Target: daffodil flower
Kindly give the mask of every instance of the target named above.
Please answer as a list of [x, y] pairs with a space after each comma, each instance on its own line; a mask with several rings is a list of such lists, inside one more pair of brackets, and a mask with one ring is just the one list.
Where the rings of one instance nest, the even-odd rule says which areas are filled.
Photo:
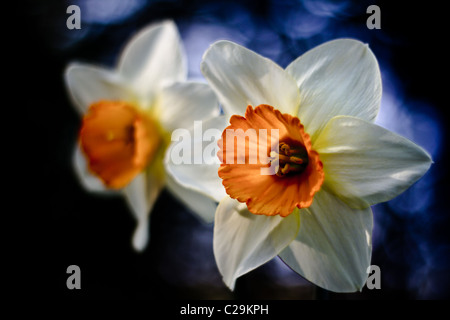
[[137, 221], [137, 226], [133, 238], [133, 245], [136, 250], [142, 250], [148, 241], [149, 215], [156, 200], [163, 187], [167, 186], [184, 203], [206, 220], [212, 221], [216, 203], [194, 191], [185, 189], [165, 174], [163, 163], [164, 154], [171, 141], [171, 133], [174, 129], [192, 126], [194, 120], [204, 120], [218, 115], [220, 111], [216, 97], [207, 84], [187, 81], [187, 72], [186, 61], [180, 38], [175, 24], [169, 20], [150, 26], [137, 33], [124, 49], [116, 68], [111, 70], [96, 66], [77, 63], [70, 64], [65, 71], [65, 79], [68, 90], [75, 106], [83, 118], [74, 159], [75, 167], [81, 182], [89, 191], [118, 193], [125, 197]]
[[[366, 281], [371, 258], [373, 218], [370, 206], [394, 198], [418, 180], [430, 167], [431, 159], [427, 152], [407, 139], [374, 124], [379, 108], [382, 90], [380, 73], [376, 58], [367, 45], [355, 40], [341, 39], [323, 44], [305, 53], [283, 69], [270, 60], [232, 42], [220, 41], [213, 44], [203, 56], [201, 70], [222, 103], [225, 115], [205, 123], [203, 128], [220, 128], [223, 132], [218, 143], [218, 155], [221, 161], [191, 168], [167, 162], [166, 167], [179, 183], [209, 195], [219, 203], [216, 211], [213, 243], [215, 258], [226, 285], [233, 290], [237, 278], [265, 263], [278, 255], [291, 269], [322, 288], [338, 292], [360, 291]], [[267, 144], [266, 137], [259, 135], [257, 140], [248, 139], [244, 163], [239, 163], [236, 148], [226, 146], [227, 130], [236, 131], [245, 132], [252, 128], [257, 133], [278, 130], [278, 149]], [[261, 175], [261, 169], [272, 165], [275, 158], [278, 162], [273, 175]], [[249, 157], [262, 149], [264, 156], [256, 163], [250, 163]]]

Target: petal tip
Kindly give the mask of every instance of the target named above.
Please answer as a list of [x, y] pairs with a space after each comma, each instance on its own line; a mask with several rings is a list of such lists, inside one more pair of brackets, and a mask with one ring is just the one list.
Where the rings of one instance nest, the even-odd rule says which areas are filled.
[[137, 252], [141, 252], [146, 248], [148, 241], [148, 227], [146, 221], [139, 221], [135, 231], [133, 235], [132, 242], [133, 247]]

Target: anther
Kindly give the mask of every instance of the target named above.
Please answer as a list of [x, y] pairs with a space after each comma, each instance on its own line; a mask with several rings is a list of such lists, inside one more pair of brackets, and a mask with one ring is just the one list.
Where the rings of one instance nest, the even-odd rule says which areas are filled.
[[280, 142], [279, 147], [279, 152], [273, 151], [270, 152], [270, 157], [274, 159], [271, 161], [278, 160], [278, 165], [276, 168], [276, 175], [279, 177], [283, 177], [289, 174], [295, 173], [298, 174], [303, 172], [306, 168], [308, 164], [308, 156], [305, 148], [297, 146], [292, 147], [288, 144], [284, 142]]

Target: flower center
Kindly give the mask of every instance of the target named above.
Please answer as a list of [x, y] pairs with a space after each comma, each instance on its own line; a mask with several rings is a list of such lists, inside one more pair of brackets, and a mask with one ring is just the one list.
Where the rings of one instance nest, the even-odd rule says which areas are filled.
[[[309, 135], [305, 132], [299, 118], [281, 112], [270, 105], [260, 105], [255, 108], [248, 106], [244, 117], [235, 115], [230, 118], [230, 125], [224, 131], [218, 143], [220, 149], [218, 154], [221, 164], [218, 173], [229, 196], [241, 202], [245, 202], [250, 212], [255, 214], [288, 216], [297, 208], [306, 208], [312, 204], [315, 193], [319, 191], [324, 180], [323, 166], [318, 154], [312, 147]], [[234, 136], [226, 134], [229, 132], [242, 132], [245, 137], [245, 132], [255, 132], [256, 139], [248, 139], [249, 143], [243, 147], [233, 145]], [[266, 133], [278, 129], [278, 149], [271, 151], [273, 143]], [[250, 161], [253, 154], [259, 154], [262, 149], [263, 160], [257, 163]], [[267, 169], [275, 168], [275, 171], [267, 170], [273, 174], [261, 174], [262, 168]], [[239, 150], [246, 155], [240, 155]], [[266, 162], [264, 158], [268, 158]]]
[[275, 169], [276, 175], [279, 177], [284, 177], [288, 175], [299, 174], [305, 171], [308, 165], [309, 161], [307, 150], [304, 146], [292, 146], [285, 142], [279, 142], [279, 152], [273, 151], [270, 153], [270, 157], [274, 158], [271, 163], [277, 158], [279, 162], [278, 165]]
[[134, 106], [126, 102], [118, 101], [101, 100], [92, 104], [83, 118], [82, 125], [79, 136], [80, 145], [88, 161], [88, 166], [92, 173], [99, 177], [108, 188], [119, 189], [125, 186], [138, 174], [143, 171], [152, 160], [161, 143], [161, 136], [155, 122], [146, 114], [140, 111]]

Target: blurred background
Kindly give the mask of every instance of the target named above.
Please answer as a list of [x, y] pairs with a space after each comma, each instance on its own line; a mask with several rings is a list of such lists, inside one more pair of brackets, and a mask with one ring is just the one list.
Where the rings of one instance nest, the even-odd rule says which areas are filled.
[[[209, 1], [205, 0], [73, 0], [49, 1], [24, 1], [18, 11], [20, 19], [10, 24], [7, 34], [11, 35], [15, 58], [11, 80], [15, 89], [19, 88], [20, 118], [26, 120], [25, 132], [18, 149], [25, 154], [16, 162], [21, 168], [11, 189], [19, 197], [8, 216], [17, 215], [20, 221], [14, 227], [14, 258], [5, 263], [19, 274], [11, 279], [18, 294], [37, 297], [94, 298], [231, 299], [444, 299], [450, 297], [450, 213], [445, 202], [448, 198], [448, 128], [447, 124], [448, 66], [445, 44], [448, 29], [443, 9], [436, 6], [415, 7], [409, 2], [388, 1], [270, 0]], [[123, 47], [133, 33], [150, 23], [169, 18], [177, 23], [188, 58], [190, 79], [202, 79], [199, 67], [203, 51], [216, 40], [228, 39], [247, 47], [285, 67], [294, 59], [309, 49], [326, 41], [344, 37], [355, 38], [367, 43], [378, 58], [383, 78], [383, 100], [377, 123], [412, 140], [426, 149], [432, 156], [434, 163], [428, 173], [408, 191], [392, 201], [374, 206], [373, 263], [381, 268], [381, 290], [370, 290], [365, 287], [362, 292], [347, 294], [328, 293], [317, 288], [287, 268], [278, 258], [240, 278], [233, 293], [226, 288], [216, 267], [212, 249], [212, 225], [205, 225], [167, 192], [161, 195], [151, 215], [150, 242], [144, 253], [135, 253], [130, 245], [135, 222], [123, 198], [100, 196], [85, 191], [78, 181], [72, 165], [72, 155], [80, 124], [79, 117], [69, 100], [63, 81], [63, 71], [69, 62], [78, 61], [113, 68]], [[66, 8], [73, 3], [81, 8], [81, 30], [68, 30]], [[68, 290], [66, 268], [73, 263], [81, 268], [81, 290]], [[368, 5], [377, 4], [381, 10], [381, 29], [369, 30], [366, 25]]]

